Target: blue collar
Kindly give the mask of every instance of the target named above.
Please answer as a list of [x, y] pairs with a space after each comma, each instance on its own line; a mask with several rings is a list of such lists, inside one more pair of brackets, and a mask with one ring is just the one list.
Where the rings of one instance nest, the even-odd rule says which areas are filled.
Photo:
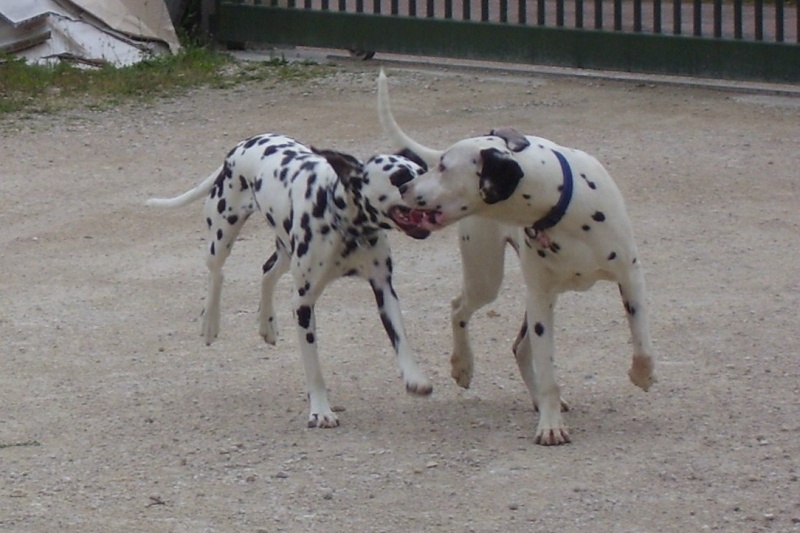
[[561, 194], [557, 203], [547, 214], [532, 225], [532, 229], [536, 232], [540, 232], [548, 229], [558, 224], [565, 214], [572, 198], [573, 190], [573, 177], [571, 169], [565, 157], [558, 151], [552, 150], [555, 155], [558, 159], [562, 169], [563, 177], [563, 183], [561, 189]]

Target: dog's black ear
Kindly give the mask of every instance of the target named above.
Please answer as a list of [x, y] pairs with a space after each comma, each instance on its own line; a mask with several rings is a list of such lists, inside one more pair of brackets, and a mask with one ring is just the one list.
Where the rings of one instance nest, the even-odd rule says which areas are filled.
[[392, 173], [390, 177], [390, 181], [394, 187], [399, 187], [411, 181], [415, 177], [413, 173], [407, 168], [403, 167]]
[[514, 192], [524, 174], [522, 168], [510, 155], [495, 148], [481, 150], [480, 157], [479, 185], [481, 198], [488, 204], [493, 204], [508, 199]]
[[319, 149], [312, 147], [313, 152], [325, 158], [332, 167], [343, 184], [347, 185], [351, 177], [359, 175], [363, 172], [363, 165], [358, 159], [348, 154], [331, 150]]
[[405, 148], [395, 154], [396, 155], [404, 157], [410, 160], [420, 166], [424, 171], [428, 171], [428, 165], [414, 152], [407, 148]]
[[525, 136], [514, 129], [510, 127], [504, 127], [491, 130], [489, 135], [500, 137], [504, 140], [509, 149], [515, 152], [519, 152], [530, 146], [530, 143]]

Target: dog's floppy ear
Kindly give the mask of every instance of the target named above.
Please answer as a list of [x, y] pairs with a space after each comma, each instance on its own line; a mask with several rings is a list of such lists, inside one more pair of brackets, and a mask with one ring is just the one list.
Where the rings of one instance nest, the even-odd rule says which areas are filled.
[[408, 148], [404, 148], [395, 154], [406, 158], [420, 166], [424, 171], [428, 171], [428, 166], [424, 160], [417, 154]]
[[489, 135], [500, 137], [504, 140], [509, 149], [515, 152], [519, 152], [530, 146], [530, 143], [525, 136], [514, 129], [510, 127], [502, 127], [491, 130]]
[[360, 174], [363, 169], [362, 163], [354, 157], [348, 154], [331, 150], [319, 149], [312, 147], [313, 152], [325, 158], [333, 168], [342, 183], [347, 185], [351, 177]]
[[488, 204], [493, 204], [508, 199], [513, 193], [524, 174], [522, 168], [510, 155], [495, 148], [481, 150], [480, 157], [479, 185], [481, 198]]
[[407, 167], [403, 167], [391, 174], [390, 179], [391, 184], [396, 187], [399, 187], [411, 181], [415, 176]]

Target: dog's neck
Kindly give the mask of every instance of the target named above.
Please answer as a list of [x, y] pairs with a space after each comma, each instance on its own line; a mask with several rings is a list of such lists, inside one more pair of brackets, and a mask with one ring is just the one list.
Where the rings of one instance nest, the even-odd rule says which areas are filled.
[[369, 211], [374, 209], [358, 187], [346, 186], [338, 180], [333, 187], [328, 189], [329, 203], [334, 221], [334, 228], [348, 245], [362, 247], [369, 244], [375, 237], [380, 228], [371, 222]]
[[484, 214], [499, 221], [532, 229], [536, 231], [543, 231], [557, 226], [566, 213], [572, 202], [574, 194], [574, 181], [573, 172], [565, 157], [559, 152], [555, 150], [550, 150], [558, 159], [560, 172], [543, 174], [540, 169], [526, 170], [526, 177], [522, 179], [517, 189], [511, 197], [489, 207]]

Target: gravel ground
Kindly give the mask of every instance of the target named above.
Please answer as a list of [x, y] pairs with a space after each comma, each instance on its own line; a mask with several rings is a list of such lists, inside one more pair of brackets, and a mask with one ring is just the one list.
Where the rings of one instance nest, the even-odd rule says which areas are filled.
[[279, 284], [279, 344], [271, 348], [258, 338], [256, 326], [260, 265], [272, 249], [270, 232], [256, 221], [247, 226], [226, 268], [221, 336], [210, 348], [197, 335], [205, 291], [204, 228], [200, 204], [169, 212], [146, 209], [145, 198], [181, 193], [206, 175], [239, 139], [265, 131], [284, 132], [316, 146], [342, 149], [363, 157], [388, 149], [374, 112], [377, 63], [342, 64], [328, 78], [295, 84], [253, 83], [230, 89], [207, 89], [153, 103], [0, 118], [0, 303], [0, 336], [6, 340], [0, 359], [0, 531], [21, 532], [525, 531], [549, 532], [800, 531], [800, 335], [797, 320], [800, 298], [800, 98], [663, 85], [423, 67], [389, 70], [395, 115], [408, 132], [435, 148], [503, 124], [591, 152], [607, 165], [625, 195], [646, 269], [660, 382], [647, 394], [629, 384], [626, 374], [631, 353], [623, 309], [612, 283], [562, 296], [557, 311], [557, 363], [573, 444], [549, 449], [532, 444], [536, 420], [510, 350], [523, 309], [522, 283], [516, 258], [509, 251], [504, 289], [497, 301], [475, 315], [472, 330], [478, 366], [471, 390], [460, 390], [449, 376], [449, 302], [460, 286], [456, 232], [451, 228], [420, 242], [392, 234], [396, 280], [412, 345], [435, 386], [431, 398], [406, 396], [367, 283], [349, 279], [331, 285], [317, 307], [323, 368], [343, 425], [333, 430], [307, 429], [304, 381], [289, 305], [290, 277]]

